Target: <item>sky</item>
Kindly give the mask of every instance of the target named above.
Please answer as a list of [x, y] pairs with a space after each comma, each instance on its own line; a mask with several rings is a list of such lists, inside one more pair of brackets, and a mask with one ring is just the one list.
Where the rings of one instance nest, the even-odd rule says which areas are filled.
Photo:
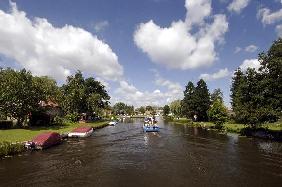
[[190, 80], [195, 84], [202, 78], [206, 81], [210, 92], [219, 87], [223, 92], [225, 104], [230, 107], [230, 89], [233, 73], [239, 66], [243, 71], [249, 67], [258, 69], [260, 65], [257, 58], [259, 53], [268, 50], [274, 40], [282, 36], [282, 1], [278, 0], [139, 0], [27, 0], [10, 1], [0, 0], [0, 67], [11, 67], [15, 69], [25, 68], [38, 76], [49, 76], [55, 79], [60, 86], [65, 83], [66, 77], [81, 69], [85, 77], [94, 77], [105, 85], [111, 97], [111, 103], [122, 102], [138, 107], [148, 105], [161, 106], [168, 104], [174, 100], [183, 98], [183, 91]]

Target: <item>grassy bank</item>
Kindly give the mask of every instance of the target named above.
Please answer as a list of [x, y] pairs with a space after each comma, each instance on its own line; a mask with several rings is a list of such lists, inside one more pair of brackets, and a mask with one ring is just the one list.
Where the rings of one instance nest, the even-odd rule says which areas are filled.
[[10, 142], [21, 142], [25, 141], [30, 140], [37, 135], [43, 132], [49, 132], [49, 131], [61, 133], [61, 134], [64, 133], [72, 131], [75, 128], [82, 125], [91, 126], [95, 129], [103, 127], [107, 125], [108, 121], [97, 121], [99, 122], [87, 123], [83, 124], [77, 123], [69, 123], [62, 125], [58, 126], [40, 127], [32, 127], [24, 129], [14, 129], [0, 130], [0, 142], [5, 142], [3, 141]]
[[[207, 128], [214, 128], [215, 124], [210, 122], [192, 122], [192, 121], [185, 118], [181, 118], [179, 119], [173, 119], [172, 122], [176, 124], [186, 124], [191, 126]], [[223, 126], [223, 130], [227, 131], [225, 132], [241, 133], [242, 129], [244, 129], [248, 126], [243, 124], [229, 123], [225, 123]], [[271, 123], [267, 123], [262, 125], [261, 127], [272, 131], [282, 131], [282, 122], [280, 121], [281, 122]]]

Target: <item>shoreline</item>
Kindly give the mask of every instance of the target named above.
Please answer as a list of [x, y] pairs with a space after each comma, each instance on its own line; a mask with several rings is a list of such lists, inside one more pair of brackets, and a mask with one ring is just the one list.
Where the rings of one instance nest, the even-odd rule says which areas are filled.
[[31, 140], [33, 138], [39, 134], [43, 132], [56, 132], [61, 134], [62, 135], [73, 130], [74, 129], [80, 126], [89, 126], [93, 128], [93, 130], [95, 130], [103, 128], [107, 126], [109, 121], [105, 120], [106, 121], [100, 121], [88, 123], [68, 123], [63, 125], [46, 127], [32, 127], [25, 129], [12, 129], [0, 130], [0, 158], [4, 158], [8, 156], [16, 155], [21, 153], [27, 151], [25, 147], [24, 146], [24, 142]]
[[211, 122], [193, 122], [189, 120], [185, 119], [181, 118], [183, 119], [177, 119], [169, 120], [167, 121], [176, 125], [186, 125], [190, 127], [195, 127], [204, 129], [208, 130], [212, 130], [216, 131], [220, 133], [233, 133], [237, 134], [241, 136], [256, 138], [273, 141], [282, 142], [282, 130], [279, 129], [281, 125], [282, 124], [278, 124], [279, 127], [275, 128], [269, 129], [267, 125], [259, 128], [250, 128], [249, 126], [242, 124], [226, 123], [224, 124], [222, 129], [217, 129], [215, 128], [215, 124]]

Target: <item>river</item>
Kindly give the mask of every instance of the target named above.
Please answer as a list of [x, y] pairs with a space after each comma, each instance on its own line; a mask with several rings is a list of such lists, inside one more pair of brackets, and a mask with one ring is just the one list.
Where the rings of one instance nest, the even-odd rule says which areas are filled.
[[109, 126], [95, 131], [92, 136], [84, 139], [69, 139], [62, 144], [46, 150], [40, 151], [28, 152], [21, 155], [0, 160], [0, 186], [80, 186], [152, 186], [274, 186], [282, 186], [282, 147], [281, 143], [246, 138], [231, 134], [220, 134], [216, 132], [180, 125], [176, 125], [160, 122], [161, 131], [157, 133], [143, 133], [141, 119], [129, 119], [113, 127]]

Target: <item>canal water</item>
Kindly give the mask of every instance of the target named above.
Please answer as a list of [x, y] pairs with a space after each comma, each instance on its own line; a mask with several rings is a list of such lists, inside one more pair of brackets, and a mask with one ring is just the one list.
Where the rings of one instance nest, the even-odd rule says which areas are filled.
[[91, 137], [83, 139], [71, 139], [58, 146], [46, 150], [33, 152], [0, 160], [0, 186], [91, 186], [163, 186], [282, 186], [282, 144], [278, 143], [245, 138], [230, 134], [221, 134], [211, 131], [194, 128], [183, 125], [176, 125], [160, 122], [161, 131], [157, 133], [143, 133], [141, 119], [128, 119], [113, 127], [108, 127], [95, 131]]

